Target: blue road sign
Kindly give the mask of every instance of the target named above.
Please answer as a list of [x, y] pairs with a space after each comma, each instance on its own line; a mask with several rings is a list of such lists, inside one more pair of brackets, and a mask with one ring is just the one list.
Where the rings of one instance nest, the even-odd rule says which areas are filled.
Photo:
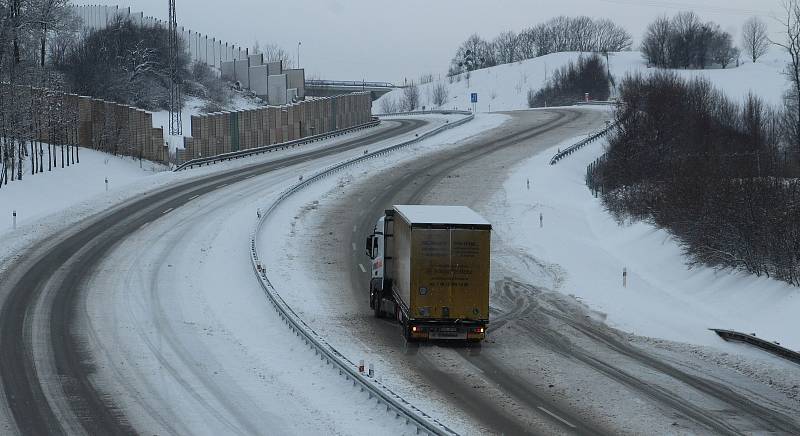
[[478, 101], [478, 93], [472, 93], [471, 96], [471, 102], [473, 103], [477, 103]]

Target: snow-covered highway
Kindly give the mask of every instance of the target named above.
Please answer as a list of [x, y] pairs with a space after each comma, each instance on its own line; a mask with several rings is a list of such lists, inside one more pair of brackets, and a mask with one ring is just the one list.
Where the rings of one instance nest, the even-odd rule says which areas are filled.
[[344, 387], [328, 384], [332, 376], [303, 356], [309, 352], [288, 339], [249, 271], [246, 252], [249, 225], [255, 218], [255, 203], [275, 194], [302, 174], [361, 153], [364, 148], [386, 146], [445, 122], [442, 118], [429, 120], [392, 121], [368, 134], [340, 138], [328, 146], [181, 182], [136, 198], [74, 225], [71, 230], [42, 239], [5, 271], [1, 282], [0, 371], [4, 393], [1, 424], [4, 432], [89, 434], [154, 433], [226, 434], [334, 432], [353, 433], [370, 427], [380, 432], [393, 432], [358, 404], [340, 401]]
[[427, 346], [405, 349], [398, 327], [391, 321], [374, 319], [368, 304], [363, 241], [384, 209], [394, 204], [467, 204], [489, 216], [504, 216], [493, 199], [510, 172], [525, 159], [602, 125], [607, 114], [594, 110], [558, 109], [512, 113], [508, 123], [445, 149], [422, 149], [361, 167], [299, 195], [285, 207], [285, 213], [260, 237], [267, 243], [284, 248], [272, 252], [266, 263], [272, 265], [283, 297], [319, 332], [334, 332], [326, 338], [350, 358], [371, 361], [395, 390], [463, 433], [521, 434], [525, 433], [632, 434], [698, 433], [733, 434], [752, 432], [796, 433], [800, 425], [795, 418], [796, 407], [753, 381], [728, 370], [705, 363], [684, 352], [666, 356], [635, 344], [627, 335], [604, 324], [602, 317], [573, 299], [554, 291], [564, 271], [513, 247], [514, 241], [493, 240], [492, 320], [487, 343], [480, 349]]

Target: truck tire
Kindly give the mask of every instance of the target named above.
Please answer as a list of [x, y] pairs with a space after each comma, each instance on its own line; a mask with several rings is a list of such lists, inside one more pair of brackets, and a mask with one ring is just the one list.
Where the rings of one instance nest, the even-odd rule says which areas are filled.
[[382, 310], [381, 309], [381, 297], [377, 294], [374, 302], [373, 300], [374, 317], [379, 319], [383, 318], [384, 314]]
[[415, 342], [411, 334], [410, 328], [404, 316], [401, 322], [401, 326], [403, 331], [403, 336], [406, 342], [409, 343]]

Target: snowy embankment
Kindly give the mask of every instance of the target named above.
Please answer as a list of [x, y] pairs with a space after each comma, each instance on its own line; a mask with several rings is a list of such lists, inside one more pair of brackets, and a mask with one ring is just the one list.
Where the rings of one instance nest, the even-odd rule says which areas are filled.
[[[471, 109], [470, 94], [477, 92], [479, 96], [477, 112], [519, 110], [528, 108], [527, 91], [541, 89], [553, 72], [571, 61], [576, 61], [581, 54], [571, 52], [552, 54], [529, 60], [473, 71], [468, 82], [463, 74], [461, 80], [450, 83], [443, 75], [440, 80], [448, 87], [449, 101], [441, 108], [467, 110]], [[674, 70], [678, 75], [685, 78], [704, 77], [736, 101], [741, 101], [750, 91], [771, 104], [780, 104], [789, 84], [783, 72], [788, 60], [782, 52], [774, 50], [756, 63], [745, 63], [738, 67], [730, 67], [725, 69], [689, 70]], [[653, 68], [648, 68], [640, 51], [612, 53], [609, 58], [611, 73], [619, 82], [628, 74], [647, 74], [660, 70]], [[431, 90], [439, 81], [429, 84], [420, 85], [421, 106], [434, 107]], [[373, 103], [373, 112], [380, 113], [383, 99], [401, 99], [403, 90], [399, 88]]]
[[[504, 244], [523, 250], [540, 261], [558, 266], [563, 272], [557, 291], [577, 297], [592, 309], [606, 315], [608, 323], [622, 330], [640, 335], [699, 345], [723, 346], [722, 342], [709, 328], [731, 329], [751, 333], [770, 340], [776, 340], [791, 348], [800, 350], [800, 289], [774, 280], [726, 270], [719, 271], [705, 267], [688, 268], [678, 243], [666, 232], [646, 223], [621, 226], [606, 212], [600, 200], [593, 197], [584, 182], [586, 167], [603, 152], [604, 140], [590, 145], [554, 166], [549, 166], [549, 158], [558, 151], [582, 138], [575, 138], [527, 161], [513, 172], [493, 202], [499, 206], [490, 218]], [[623, 272], [627, 269], [627, 286], [623, 288]]]
[[167, 170], [165, 166], [148, 161], [121, 156], [114, 156], [107, 153], [81, 148], [79, 152], [80, 162], [64, 168], [58, 167], [49, 172], [45, 164], [45, 172], [33, 175], [29, 173], [24, 174], [22, 180], [10, 182], [0, 189], [0, 236], [12, 230], [12, 212], [17, 211], [17, 225], [22, 226], [55, 212], [73, 207], [81, 207], [84, 202], [105, 193], [107, 179], [109, 192], [131, 184]]

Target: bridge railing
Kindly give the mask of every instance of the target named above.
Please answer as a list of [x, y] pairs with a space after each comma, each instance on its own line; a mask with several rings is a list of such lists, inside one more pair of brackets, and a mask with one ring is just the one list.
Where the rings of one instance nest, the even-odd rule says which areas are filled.
[[346, 81], [324, 80], [305, 80], [306, 87], [356, 87], [379, 88], [398, 88], [394, 84], [387, 82], [378, 82], [356, 81]]

